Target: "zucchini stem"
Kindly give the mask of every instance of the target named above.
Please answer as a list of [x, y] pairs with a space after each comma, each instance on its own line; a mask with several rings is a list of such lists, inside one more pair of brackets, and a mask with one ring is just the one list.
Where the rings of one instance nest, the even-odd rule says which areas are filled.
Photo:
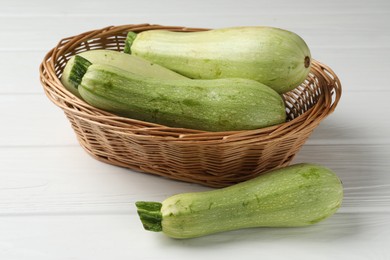
[[159, 202], [150, 202], [140, 201], [135, 203], [135, 204], [137, 208], [137, 212], [139, 216], [145, 230], [151, 231], [158, 232], [162, 231], [162, 223], [161, 225], [162, 217], [161, 210], [162, 204]]
[[82, 79], [88, 68], [92, 63], [86, 59], [78, 55], [76, 55], [74, 59], [74, 63], [71, 69], [69, 76], [69, 81], [73, 84], [76, 89], [78, 89], [79, 84], [81, 83]]
[[137, 34], [131, 31], [129, 31], [126, 38], [125, 42], [124, 53], [132, 54], [131, 53], [131, 47], [134, 41], [137, 36]]

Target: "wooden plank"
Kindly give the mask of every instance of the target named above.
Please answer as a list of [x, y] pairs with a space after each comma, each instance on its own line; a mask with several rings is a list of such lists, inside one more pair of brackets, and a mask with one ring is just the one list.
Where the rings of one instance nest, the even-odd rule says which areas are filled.
[[[160, 201], [174, 193], [208, 190], [200, 186], [177, 182], [149, 175], [129, 172], [121, 168], [103, 164], [92, 159], [80, 149], [75, 147], [16, 148], [0, 148], [1, 167], [0, 174], [0, 251], [2, 256], [10, 260], [37, 259], [86, 259], [92, 257], [97, 260], [110, 258], [121, 259], [164, 259], [174, 254], [176, 258], [197, 259], [224, 251], [223, 260], [236, 255], [237, 247], [248, 252], [255, 247], [262, 249], [253, 251], [252, 256], [256, 256], [275, 259], [285, 259], [290, 253], [300, 259], [311, 259], [319, 254], [327, 258], [339, 259], [351, 257], [355, 259], [365, 259], [369, 256], [378, 255], [385, 259], [389, 256], [385, 248], [390, 231], [390, 222], [388, 217], [390, 180], [388, 175], [390, 146], [305, 146], [295, 162], [308, 161], [324, 164], [336, 171], [343, 180], [345, 188], [345, 198], [342, 208], [332, 217], [318, 224], [303, 228], [266, 228], [241, 230], [217, 234], [193, 240], [172, 240], [161, 234], [144, 231], [135, 211], [134, 201], [144, 199]], [[367, 159], [362, 161], [362, 152]]]
[[[148, 174], [131, 171], [123, 168], [105, 164], [94, 159], [78, 146], [73, 147], [28, 147], [0, 148], [0, 216], [6, 216], [80, 214], [126, 214], [130, 212], [135, 213], [134, 202], [140, 200], [161, 201], [170, 196], [177, 193], [210, 190], [210, 188], [188, 183], [176, 181]], [[390, 212], [390, 176], [387, 171], [390, 167], [390, 145], [310, 145], [304, 147], [298, 154], [293, 163], [307, 162], [321, 164], [335, 171], [343, 182], [345, 196], [341, 212]]]
[[134, 202], [138, 200], [152, 200], [161, 201], [173, 193], [207, 190], [208, 188], [193, 184], [170, 180], [152, 175], [134, 172], [123, 168], [105, 164], [94, 159], [90, 156], [79, 146], [72, 147], [16, 147], [0, 148], [0, 216], [14, 215], [70, 214], [77, 213], [100, 214], [105, 212], [114, 213], [135, 212]]
[[158, 15], [164, 13], [171, 15], [192, 14], [200, 15], [203, 14], [216, 14], [220, 13], [227, 14], [249, 14], [262, 15], [271, 13], [286, 14], [308, 14], [313, 13], [326, 14], [373, 13], [371, 14], [385, 13], [389, 13], [390, 6], [388, 1], [374, 0], [367, 4], [367, 1], [361, 0], [357, 1], [349, 0], [345, 1], [331, 0], [313, 3], [306, 0], [300, 0], [292, 2], [288, 0], [275, 0], [271, 3], [258, 1], [244, 0], [238, 2], [234, 1], [217, 0], [211, 1], [201, 0], [189, 3], [184, 6], [179, 0], [166, 0], [163, 5], [157, 4], [155, 0], [145, 0], [135, 3], [131, 1], [123, 0], [116, 0], [114, 5], [110, 2], [96, 4], [93, 0], [82, 1], [70, 0], [59, 8], [57, 4], [43, 0], [37, 0], [33, 2], [28, 2], [21, 0], [2, 0], [3, 5], [0, 11], [0, 16], [58, 16], [62, 15], [66, 16], [81, 15], [96, 15], [105, 16], [110, 14], [132, 16], [138, 14]]
[[[0, 128], [0, 146], [17, 146], [26, 147], [30, 146], [65, 145], [76, 145], [78, 144], [69, 122], [66, 118], [62, 110], [57, 107], [43, 94], [17, 95], [0, 95], [0, 118], [3, 120]], [[39, 87], [39, 86], [32, 83], [30, 87]]]
[[348, 85], [344, 90], [340, 101], [334, 113], [321, 122], [310, 138], [307, 144], [321, 144], [325, 145], [334, 144], [389, 144], [390, 140], [388, 134], [390, 127], [390, 122], [384, 119], [383, 111], [388, 111], [390, 104], [386, 101], [388, 97], [388, 92], [349, 92]]
[[80, 215], [61, 215], [17, 217], [0, 217], [0, 251], [3, 258], [9, 260], [44, 260], [93, 259], [97, 260], [118, 259], [137, 259], [141, 260], [160, 259], [208, 259], [212, 258], [217, 260], [236, 259], [244, 252], [250, 253], [251, 257], [258, 259], [281, 259], [304, 260], [348, 259], [365, 260], [373, 256], [377, 259], [388, 259], [390, 255], [388, 251], [388, 238], [390, 234], [390, 221], [387, 214], [369, 213], [337, 213], [329, 219], [308, 227], [294, 228], [253, 228], [215, 234], [196, 239], [182, 240], [171, 239], [160, 233], [144, 231], [138, 218], [133, 212], [124, 214]]
[[342, 46], [346, 49], [351, 48], [389, 48], [390, 35], [383, 33], [390, 30], [390, 16], [386, 14], [343, 14], [325, 13], [321, 14], [313, 13], [304, 14], [305, 19], [300, 19], [303, 14], [289, 14], [277, 15], [270, 13], [261, 15], [255, 14], [243, 15], [239, 13], [225, 14], [191, 14], [185, 13], [174, 15], [161, 12], [155, 15], [133, 13], [130, 20], [128, 15], [94, 16], [89, 16], [87, 20], [84, 15], [74, 16], [62, 16], [4, 17], [0, 17], [0, 29], [3, 39], [9, 39], [0, 43], [0, 51], [11, 50], [50, 50], [60, 39], [87, 31], [113, 25], [145, 23], [154, 23], [166, 25], [178, 25], [192, 27], [218, 28], [223, 27], [246, 25], [265, 25], [279, 27], [295, 32], [305, 39], [309, 46], [313, 48]]
[[44, 92], [39, 80], [39, 67], [46, 53], [42, 51], [8, 51], [6, 52], [0, 52], [0, 71], [4, 72], [1, 77], [2, 82], [0, 88], [0, 94], [8, 94], [6, 95], [15, 94], [43, 94]]
[[[312, 57], [321, 62], [331, 67], [340, 80], [344, 91], [348, 92], [348, 93], [357, 91], [362, 92], [385, 91], [390, 91], [386, 78], [381, 76], [387, 74], [390, 68], [390, 48], [351, 48], [335, 47], [333, 48], [311, 48]], [[385, 58], [380, 58], [378, 57], [387, 57]]]

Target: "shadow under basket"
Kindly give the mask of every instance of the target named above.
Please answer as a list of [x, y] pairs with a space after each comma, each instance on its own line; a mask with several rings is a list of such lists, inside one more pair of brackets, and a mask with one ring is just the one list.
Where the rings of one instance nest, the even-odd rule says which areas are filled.
[[127, 31], [141, 32], [146, 30], [163, 29], [175, 31], [199, 31], [207, 29], [142, 24], [134, 25], [112, 26], [87, 32], [61, 40], [56, 47], [48, 52], [40, 66], [40, 80], [49, 99], [64, 111], [72, 126], [82, 147], [95, 158], [104, 162], [142, 172], [154, 174], [173, 179], [215, 187], [224, 187], [253, 178], [270, 170], [288, 165], [319, 123], [334, 110], [341, 96], [341, 85], [338, 78], [330, 68], [313, 59], [311, 70], [306, 80], [295, 89], [283, 95], [286, 107], [287, 122], [275, 126], [254, 130], [222, 132], [209, 132], [179, 128], [174, 128], [122, 117], [94, 108], [67, 91], [59, 79], [66, 63], [74, 54], [93, 49], [106, 49], [123, 51]]

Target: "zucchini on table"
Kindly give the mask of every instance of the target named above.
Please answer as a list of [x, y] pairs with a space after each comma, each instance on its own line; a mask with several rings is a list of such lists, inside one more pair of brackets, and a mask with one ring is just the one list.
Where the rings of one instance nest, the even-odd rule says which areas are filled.
[[187, 128], [211, 131], [223, 131], [253, 129], [265, 127], [285, 122], [286, 118], [285, 105], [280, 95], [270, 88], [254, 80], [234, 78], [210, 80], [166, 79], [155, 79], [126, 71], [113, 66], [102, 64], [92, 64], [83, 58], [76, 56], [74, 67], [78, 69], [70, 74], [78, 86], [78, 92], [85, 101], [91, 105], [118, 115], [140, 120], [156, 123], [172, 127]]
[[136, 202], [137, 211], [145, 229], [157, 232], [161, 231], [170, 237], [183, 239], [197, 237], [219, 232], [245, 228], [264, 227], [294, 227], [311, 225], [327, 218], [336, 212], [342, 203], [343, 191], [341, 182], [334, 172], [329, 169], [319, 165], [305, 163], [298, 164], [273, 171], [248, 181], [237, 184], [226, 188], [203, 192], [178, 194], [168, 198], [162, 202], [148, 202], [142, 201]]
[[257, 27], [235, 27], [196, 32], [176, 32], [164, 30], [150, 30], [137, 33], [129, 32], [127, 38], [124, 52], [144, 58], [191, 78], [204, 79], [229, 78], [233, 77], [253, 79], [271, 87], [279, 93], [284, 93], [296, 87], [306, 79], [310, 70], [311, 60], [310, 50], [304, 40], [295, 33], [282, 29], [270, 27]]

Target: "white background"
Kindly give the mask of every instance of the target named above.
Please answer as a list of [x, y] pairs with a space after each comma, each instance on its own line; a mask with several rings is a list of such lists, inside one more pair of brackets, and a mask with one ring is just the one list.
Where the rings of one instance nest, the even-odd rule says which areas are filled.
[[[283, 259], [390, 259], [390, 124], [388, 118], [390, 107], [389, 99], [390, 49], [390, 2], [386, 0], [362, 0], [292, 1], [288, 0], [190, 1], [169, 0], [163, 1], [131, 0], [96, 2], [90, 1], [0, 0], [0, 260], [52, 259]], [[173, 240], [161, 234], [144, 231], [135, 210], [134, 202], [138, 200], [162, 200], [174, 193], [209, 190], [204, 187], [131, 171], [99, 162], [91, 157], [78, 145], [75, 135], [61, 110], [47, 99], [39, 82], [38, 67], [46, 52], [62, 38], [110, 25], [145, 23], [214, 28], [242, 25], [262, 25], [275, 26], [294, 31], [306, 40], [314, 58], [330, 66], [340, 78], [343, 88], [343, 95], [335, 113], [322, 122], [296, 157], [294, 162], [310, 162], [322, 164], [334, 170], [344, 182], [345, 196], [342, 208], [328, 220], [306, 228], [276, 229], [261, 228], [228, 232], [190, 240]]]

